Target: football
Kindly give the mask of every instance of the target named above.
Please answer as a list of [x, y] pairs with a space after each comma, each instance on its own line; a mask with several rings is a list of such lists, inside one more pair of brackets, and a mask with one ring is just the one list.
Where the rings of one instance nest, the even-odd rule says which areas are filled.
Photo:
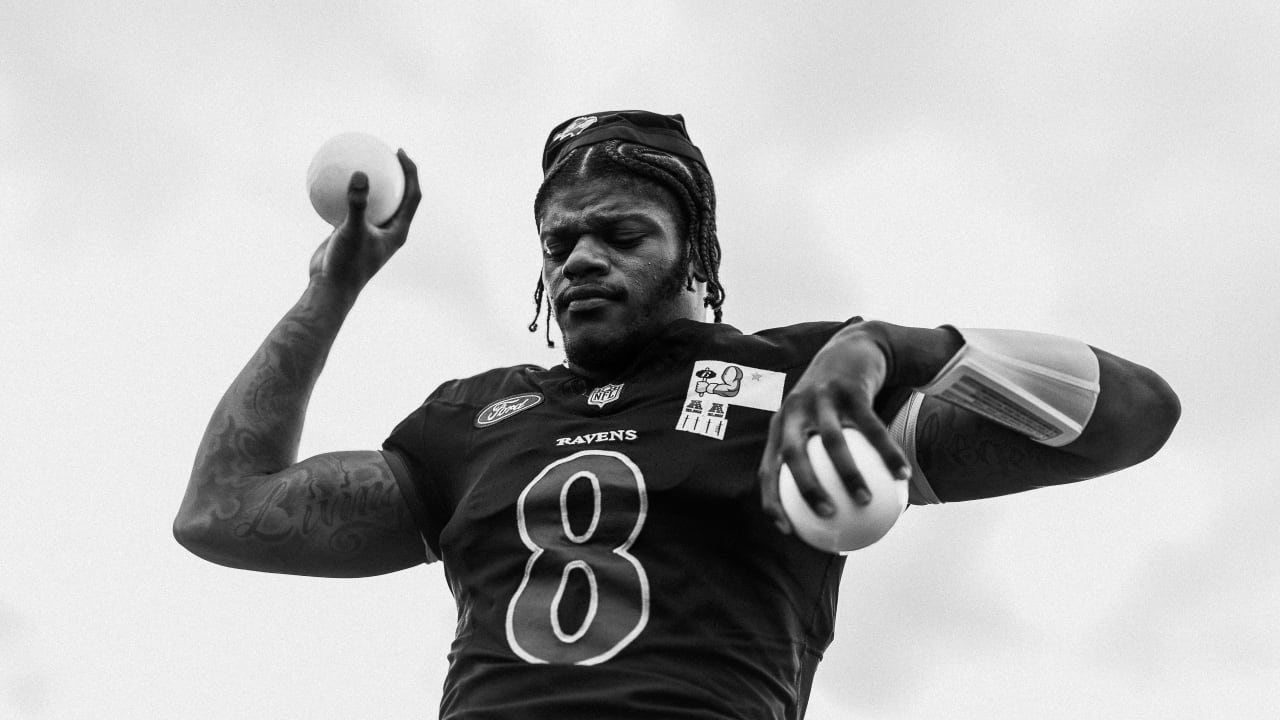
[[826, 518], [817, 515], [801, 496], [790, 469], [784, 464], [780, 470], [779, 491], [783, 508], [797, 535], [813, 547], [832, 553], [850, 552], [877, 542], [890, 530], [905, 509], [908, 497], [908, 483], [893, 476], [877, 452], [860, 432], [847, 427], [843, 433], [852, 456], [872, 496], [870, 504], [858, 506], [845, 488], [819, 436], [815, 435], [808, 440], [807, 453], [814, 472], [836, 510], [833, 516]]
[[307, 186], [312, 205], [325, 221], [336, 227], [345, 221], [348, 209], [347, 193], [352, 174], [362, 170], [368, 178], [369, 190], [366, 217], [375, 226], [385, 223], [398, 209], [404, 193], [405, 178], [395, 151], [376, 137], [362, 133], [344, 133], [336, 136], [325, 142], [316, 153], [307, 171]]

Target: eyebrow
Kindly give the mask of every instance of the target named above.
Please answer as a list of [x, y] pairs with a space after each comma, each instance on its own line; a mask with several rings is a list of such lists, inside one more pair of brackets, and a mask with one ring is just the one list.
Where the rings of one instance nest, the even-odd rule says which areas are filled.
[[632, 211], [599, 211], [585, 215], [575, 214], [563, 222], [557, 224], [553, 217], [550, 222], [545, 222], [538, 236], [543, 237], [570, 232], [582, 227], [590, 227], [602, 225], [614, 225], [628, 221], [638, 221], [652, 227], [660, 224], [645, 213]]

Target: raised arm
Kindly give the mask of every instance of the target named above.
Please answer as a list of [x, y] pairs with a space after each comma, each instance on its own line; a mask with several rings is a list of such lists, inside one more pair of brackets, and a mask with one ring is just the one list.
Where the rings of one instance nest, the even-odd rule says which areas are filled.
[[[1108, 353], [1081, 345], [1086, 356], [1096, 357], [1098, 395], [1080, 435], [1065, 444], [1053, 447], [955, 404], [932, 397], [924, 398], [915, 424], [917, 459], [931, 487], [943, 501], [977, 499], [1091, 478], [1130, 466], [1149, 458], [1164, 444], [1181, 414], [1177, 397], [1164, 380], [1151, 370]], [[841, 330], [818, 354], [774, 418], [760, 470], [763, 506], [785, 532], [789, 527], [777, 496], [777, 472], [783, 461], [790, 465], [801, 493], [821, 515], [825, 494], [812, 475], [804, 448], [809, 435], [818, 433], [855, 500], [866, 491], [841, 437], [841, 427], [857, 427], [877, 449], [891, 469], [903, 477], [910, 472], [907, 460], [884, 426], [914, 388], [929, 384], [965, 344], [959, 332], [948, 328], [923, 329], [867, 321]]]
[[416, 565], [424, 560], [423, 544], [388, 465], [379, 451], [333, 452], [297, 462], [297, 453], [308, 400], [338, 331], [364, 285], [403, 244], [420, 198], [415, 166], [401, 150], [399, 157], [406, 176], [405, 197], [396, 214], [382, 227], [369, 226], [364, 217], [369, 182], [361, 172], [353, 176], [349, 189], [349, 217], [317, 250], [311, 259], [309, 284], [300, 300], [278, 323], [223, 396], [210, 421], [198, 451], [187, 489], [174, 523], [174, 536], [183, 546], [207, 560], [232, 567], [270, 572], [341, 577], [376, 575]]

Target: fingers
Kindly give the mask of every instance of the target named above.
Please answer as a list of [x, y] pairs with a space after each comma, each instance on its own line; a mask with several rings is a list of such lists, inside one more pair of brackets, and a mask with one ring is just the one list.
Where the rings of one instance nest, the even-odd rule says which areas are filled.
[[807, 446], [817, 424], [802, 399], [791, 396], [771, 421], [769, 437], [758, 474], [760, 484], [762, 508], [784, 534], [791, 531], [790, 523], [782, 506], [779, 491], [779, 477], [783, 463], [787, 466], [798, 491], [807, 504], [821, 517], [830, 517], [836, 511], [831, 499], [818, 480], [810, 461]]
[[779, 475], [781, 467], [780, 441], [782, 414], [775, 414], [770, 423], [769, 435], [758, 473], [761, 495], [762, 509], [766, 515], [772, 519], [781, 533], [789, 535], [792, 531], [791, 525], [783, 508], [779, 492]]
[[856, 505], [867, 506], [873, 499], [862, 472], [875, 475], [870, 467], [859, 468], [847, 443], [845, 429], [852, 429], [864, 436], [892, 474], [902, 479], [910, 476], [910, 467], [906, 458], [874, 410], [874, 402], [885, 388], [888, 354], [873, 331], [859, 323], [841, 330], [827, 342], [792, 389], [771, 421], [769, 438], [759, 472], [763, 508], [782, 528], [787, 524], [778, 495], [778, 474], [784, 461], [790, 470], [799, 493], [818, 516], [831, 517], [834, 513], [830, 496], [817, 479], [807, 447], [812, 436], [818, 435], [844, 490]]
[[871, 493], [849, 449], [844, 433], [845, 428], [852, 424], [845, 421], [837, 410], [835, 399], [829, 394], [824, 394], [815, 399], [819, 432], [825, 450], [842, 482], [845, 489], [857, 505], [868, 505], [871, 500]]
[[365, 213], [368, 204], [369, 184], [367, 175], [362, 171], [357, 171], [352, 174], [348, 187], [347, 199], [348, 203], [348, 212], [344, 225], [358, 227], [363, 226]]
[[416, 164], [411, 160], [403, 149], [398, 149], [397, 154], [405, 179], [404, 193], [399, 207], [396, 212], [386, 225], [406, 226], [412, 221], [421, 199], [421, 193]]
[[899, 480], [907, 480], [911, 474], [911, 465], [897, 442], [893, 440], [886, 426], [869, 408], [862, 408], [857, 423], [858, 428], [877, 452], [891, 473]]
[[848, 446], [844, 430], [851, 428], [865, 436], [895, 476], [904, 479], [910, 475], [910, 465], [867, 399], [856, 399], [857, 393], [833, 387], [823, 389], [803, 388], [791, 394], [771, 422], [769, 440], [758, 472], [763, 510], [785, 534], [790, 531], [790, 524], [782, 508], [778, 489], [781, 466], [785, 462], [793, 477], [798, 491], [815, 513], [822, 517], [830, 517], [835, 511], [829, 494], [818, 479], [808, 447], [811, 438], [817, 434], [845, 490], [857, 505], [866, 506], [872, 501], [872, 494]]
[[809, 413], [792, 413], [784, 418], [782, 425], [780, 455], [790, 471], [800, 495], [816, 514], [822, 517], [828, 517], [835, 513], [835, 509], [832, 500], [817, 478], [808, 451], [808, 442], [817, 424]]

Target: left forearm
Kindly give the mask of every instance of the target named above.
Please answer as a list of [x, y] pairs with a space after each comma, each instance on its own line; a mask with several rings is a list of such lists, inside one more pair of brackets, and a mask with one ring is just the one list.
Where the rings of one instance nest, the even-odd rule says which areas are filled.
[[850, 326], [841, 332], [864, 337], [876, 344], [885, 355], [886, 365], [886, 374], [883, 391], [892, 391], [899, 388], [912, 388], [924, 385], [934, 378], [964, 345], [963, 338], [953, 329], [948, 327], [922, 328], [896, 325], [879, 321], [869, 321]]
[[[900, 478], [911, 474], [911, 462], [903, 450], [909, 446], [934, 496], [943, 501], [976, 499], [1082, 480], [1133, 465], [1153, 455], [1167, 439], [1180, 413], [1177, 397], [1159, 376], [1143, 367], [1069, 339], [1020, 331], [961, 331], [950, 327], [916, 328], [871, 321], [848, 325], [828, 340], [787, 395], [772, 420], [759, 471], [762, 507], [786, 533], [789, 523], [778, 494], [779, 470], [785, 462], [803, 500], [821, 516], [828, 497], [808, 460], [808, 441], [817, 434], [846, 490], [858, 502], [867, 503], [871, 496], [844, 439], [844, 428], [856, 428], [875, 449], [889, 470]], [[913, 433], [907, 443], [891, 437], [886, 426], [901, 411], [910, 415], [903, 426]], [[903, 404], [918, 388], [925, 388], [923, 401]]]

